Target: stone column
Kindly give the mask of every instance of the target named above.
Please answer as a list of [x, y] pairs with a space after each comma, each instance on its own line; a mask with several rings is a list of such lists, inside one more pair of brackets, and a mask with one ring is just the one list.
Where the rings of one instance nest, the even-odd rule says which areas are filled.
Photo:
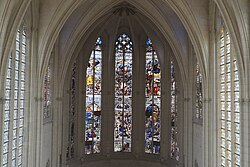
[[142, 157], [145, 153], [145, 144], [144, 146], [145, 140], [145, 76], [145, 66], [146, 58], [145, 60], [146, 54], [146, 36], [144, 35], [142, 36], [136, 36], [136, 40], [135, 38], [133, 42], [134, 43], [133, 64], [133, 113], [133, 117], [132, 127], [133, 125], [132, 134], [132, 152], [135, 156], [135, 158], [137, 158]]
[[164, 50], [164, 58], [163, 62], [161, 66], [162, 71], [161, 78], [161, 82], [162, 94], [161, 99], [162, 97], [161, 103], [162, 101], [161, 108], [161, 151], [160, 155], [163, 162], [164, 161], [168, 164], [170, 164], [171, 160], [170, 156], [171, 154], [171, 109], [170, 111], [171, 105], [171, 78], [171, 49], [169, 45], [165, 43]]

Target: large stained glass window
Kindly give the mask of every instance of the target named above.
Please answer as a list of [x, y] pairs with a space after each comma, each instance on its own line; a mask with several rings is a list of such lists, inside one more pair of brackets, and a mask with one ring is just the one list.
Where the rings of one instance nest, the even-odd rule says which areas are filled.
[[177, 140], [178, 130], [177, 121], [178, 117], [177, 106], [177, 85], [175, 75], [175, 70], [173, 62], [171, 60], [171, 158], [172, 158], [178, 161], [179, 159], [179, 148]]
[[25, 103], [26, 97], [25, 99], [26, 77], [26, 72], [27, 40], [26, 33], [21, 27], [16, 34], [16, 45], [15, 54], [12, 53], [8, 60], [7, 74], [5, 80], [5, 102], [3, 116], [3, 120], [2, 155], [2, 167], [12, 166], [17, 167], [15, 166], [22, 167], [23, 165], [23, 150], [24, 136], [25, 130], [24, 132], [24, 127], [25, 109], [26, 111]]
[[85, 154], [99, 153], [100, 152], [101, 130], [101, 91], [102, 69], [102, 55], [101, 46], [102, 42], [100, 37], [99, 36], [96, 43], [95, 48], [92, 52], [90, 57], [89, 60], [86, 73], [86, 108], [85, 141]]
[[46, 72], [44, 80], [43, 97], [43, 118], [45, 119], [50, 118], [51, 114], [51, 103], [52, 99], [51, 95], [52, 97], [51, 86], [51, 65], [49, 64], [46, 70]]
[[131, 142], [132, 120], [132, 57], [133, 51], [132, 42], [130, 38], [125, 34], [121, 34], [118, 38], [116, 42], [115, 53], [115, 113], [114, 136], [114, 152], [131, 152]]
[[196, 119], [202, 119], [203, 115], [203, 100], [202, 85], [202, 75], [200, 71], [199, 65], [197, 63], [196, 68], [196, 113], [195, 115]]
[[161, 134], [160, 127], [160, 122], [161, 94], [161, 71], [159, 61], [156, 53], [152, 46], [152, 43], [150, 39], [147, 39], [146, 44], [146, 81], [145, 94], [146, 98], [145, 113], [145, 152], [148, 153], [159, 154], [160, 152], [160, 132]]
[[220, 111], [220, 148], [221, 166], [226, 167], [240, 167], [240, 114], [239, 93], [240, 87], [238, 69], [236, 60], [231, 50], [233, 49], [230, 41], [230, 37], [229, 33], [222, 28], [220, 36], [219, 54], [219, 66], [220, 71], [219, 75], [220, 89], [219, 103]]
[[70, 91], [70, 100], [69, 117], [69, 128], [68, 145], [66, 155], [67, 159], [71, 159], [74, 158], [75, 154], [75, 131], [76, 113], [76, 75], [77, 67], [76, 62], [74, 62], [71, 73]]

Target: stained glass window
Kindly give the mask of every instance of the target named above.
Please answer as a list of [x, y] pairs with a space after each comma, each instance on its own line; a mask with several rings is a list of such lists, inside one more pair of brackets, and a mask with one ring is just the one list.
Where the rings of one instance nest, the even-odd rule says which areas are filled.
[[178, 117], [177, 106], [177, 85], [175, 77], [175, 70], [174, 65], [172, 60], [171, 62], [171, 158], [172, 158], [178, 161], [179, 159], [179, 148], [177, 140], [178, 130], [177, 121]]
[[2, 147], [3, 145], [2, 152], [2, 166], [5, 167], [9, 165], [15, 167], [15, 166], [22, 167], [23, 161], [23, 152], [24, 134], [25, 130], [24, 127], [25, 109], [26, 111], [25, 103], [26, 97], [25, 99], [26, 76], [26, 61], [27, 47], [26, 32], [21, 27], [16, 34], [16, 44], [15, 55], [11, 54], [8, 60], [7, 72], [5, 80], [5, 101], [3, 117], [3, 134]]
[[51, 101], [52, 99], [51, 94], [52, 96], [51, 87], [51, 65], [49, 64], [46, 70], [46, 72], [44, 80], [43, 97], [43, 115], [44, 119], [49, 118], [51, 115]]
[[202, 85], [202, 75], [200, 71], [199, 65], [197, 63], [196, 68], [196, 119], [202, 119], [203, 109], [203, 100]]
[[239, 76], [238, 71], [237, 62], [233, 54], [231, 54], [232, 46], [230, 40], [230, 34], [222, 28], [220, 37], [219, 54], [220, 52], [219, 61], [219, 67], [220, 71], [219, 75], [220, 81], [220, 94], [219, 98], [220, 114], [220, 138], [221, 166], [226, 167], [240, 167], [240, 114], [239, 93], [240, 89]]
[[160, 152], [160, 136], [161, 130], [160, 132], [161, 125], [160, 120], [161, 96], [161, 71], [159, 61], [157, 57], [157, 55], [152, 46], [152, 41], [148, 38], [146, 42], [146, 81], [145, 94], [146, 98], [145, 115], [145, 152], [148, 153], [159, 154]]
[[77, 65], [75, 61], [72, 68], [72, 70], [70, 88], [70, 100], [69, 117], [69, 130], [68, 145], [66, 155], [67, 159], [69, 159], [74, 158], [75, 152], [75, 131], [76, 107], [76, 77]]
[[102, 70], [102, 55], [101, 46], [102, 42], [100, 37], [99, 36], [96, 43], [95, 48], [92, 52], [90, 57], [89, 60], [86, 73], [86, 115], [85, 136], [85, 154], [98, 153], [100, 152], [101, 132], [101, 92]]
[[118, 38], [116, 42], [115, 53], [115, 113], [114, 136], [114, 152], [131, 152], [131, 142], [132, 120], [132, 57], [133, 51], [132, 42], [130, 38], [125, 34], [121, 34]]

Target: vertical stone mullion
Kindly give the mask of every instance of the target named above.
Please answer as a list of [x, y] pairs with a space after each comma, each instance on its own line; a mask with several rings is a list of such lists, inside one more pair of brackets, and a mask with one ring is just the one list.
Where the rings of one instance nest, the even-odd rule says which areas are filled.
[[108, 37], [104, 36], [105, 37], [102, 37], [103, 41], [102, 48], [102, 88], [102, 102], [101, 107], [102, 105], [101, 114], [102, 112], [101, 125], [101, 153], [104, 155], [108, 153], [107, 151], [109, 146], [108, 144], [110, 141], [108, 134], [111, 129], [110, 130], [108, 126], [109, 118], [108, 120], [109, 116], [108, 115], [110, 111], [109, 108], [108, 104], [110, 99], [110, 94], [108, 94], [108, 83], [107, 83], [109, 79], [107, 79], [109, 75], [108, 70], [109, 64], [108, 60], [109, 56], [109, 50]]
[[146, 37], [144, 36], [139, 36], [141, 37], [137, 37], [134, 41], [134, 51], [133, 62], [134, 66], [133, 67], [133, 116], [132, 127], [133, 125], [132, 134], [132, 141], [133, 151], [132, 149], [133, 155], [134, 153], [136, 157], [140, 156], [143, 156], [145, 151], [144, 147], [145, 133], [145, 80], [145, 69], [145, 65], [146, 47], [145, 42], [146, 44]]
[[160, 67], [162, 68], [161, 81], [162, 94], [161, 98], [161, 120], [165, 121], [161, 121], [161, 151], [160, 155], [163, 160], [167, 161], [167, 163], [170, 163], [171, 157], [170, 158], [171, 152], [171, 104], [171, 78], [171, 63], [170, 65], [171, 59], [170, 60], [171, 54], [171, 50], [169, 45], [165, 45], [164, 48], [164, 64]]
[[114, 50], [115, 46], [115, 36], [111, 35], [110, 35], [106, 41], [108, 46], [107, 47], [107, 57], [103, 59], [107, 59], [107, 70], [105, 70], [106, 74], [103, 75], [105, 83], [102, 84], [107, 85], [107, 96], [105, 99], [106, 102], [103, 103], [107, 104], [107, 106], [105, 115], [107, 118], [107, 134], [106, 139], [107, 137], [106, 154], [108, 158], [114, 151], [114, 122], [115, 116], [114, 107], [115, 101], [114, 103], [115, 98], [115, 94], [114, 93], [115, 89], [115, 84], [114, 80], [115, 76], [115, 54]]

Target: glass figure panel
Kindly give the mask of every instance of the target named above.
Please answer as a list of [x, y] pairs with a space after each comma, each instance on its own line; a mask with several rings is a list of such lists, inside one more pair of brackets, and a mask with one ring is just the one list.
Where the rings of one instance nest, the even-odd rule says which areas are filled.
[[178, 162], [179, 158], [179, 148], [177, 139], [178, 133], [177, 119], [178, 119], [177, 101], [177, 94], [176, 89], [177, 91], [177, 86], [175, 78], [175, 70], [174, 65], [172, 60], [171, 62], [171, 97], [171, 158], [177, 160]]
[[89, 154], [98, 153], [101, 151], [100, 145], [101, 141], [101, 93], [102, 71], [102, 53], [101, 48], [102, 42], [100, 37], [99, 36], [96, 42], [95, 47], [92, 52], [89, 59], [88, 64], [86, 71], [86, 110], [85, 131], [85, 154]]
[[131, 148], [132, 118], [132, 56], [133, 52], [132, 43], [131, 39], [125, 34], [121, 34], [118, 38], [115, 44], [116, 45], [115, 50], [115, 112], [114, 135], [114, 152], [131, 152]]
[[157, 54], [156, 53], [153, 48], [151, 40], [148, 38], [146, 41], [146, 61], [145, 68], [146, 66], [145, 72], [146, 76], [145, 89], [145, 102], [146, 100], [145, 109], [145, 151], [146, 153], [159, 154], [160, 152], [160, 136], [161, 130], [160, 132], [161, 127], [160, 118], [161, 118], [160, 114], [161, 100], [161, 70]]

